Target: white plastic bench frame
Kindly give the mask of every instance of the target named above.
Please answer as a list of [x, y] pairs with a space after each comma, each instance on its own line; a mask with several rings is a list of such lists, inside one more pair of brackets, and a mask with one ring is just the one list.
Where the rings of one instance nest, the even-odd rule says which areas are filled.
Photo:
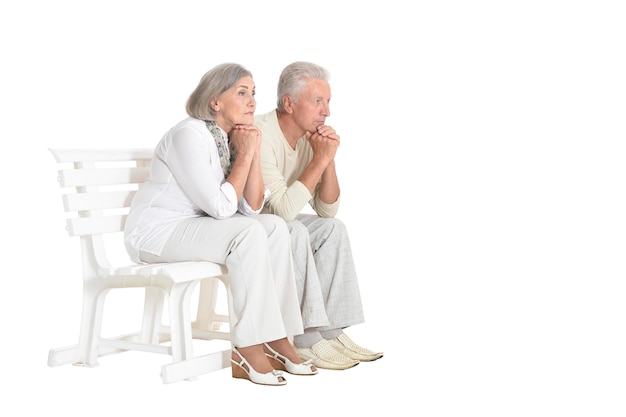
[[[161, 367], [161, 376], [164, 383], [195, 379], [200, 375], [230, 366], [230, 348], [194, 357], [193, 350], [193, 339], [211, 340], [215, 339], [230, 340], [230, 333], [219, 328], [228, 324], [228, 317], [215, 312], [219, 282], [225, 286], [229, 310], [231, 305], [228, 277], [225, 266], [209, 262], [189, 262], [115, 266], [110, 264], [104, 234], [123, 232], [127, 210], [137, 189], [147, 179], [153, 150], [146, 149], [50, 149], [57, 162], [69, 166], [57, 172], [60, 186], [69, 191], [63, 195], [64, 211], [75, 216], [67, 219], [67, 229], [70, 236], [78, 236], [80, 240], [83, 275], [83, 293], [82, 316], [78, 344], [50, 350], [47, 364], [52, 367], [70, 363], [92, 367], [97, 366], [99, 356], [133, 350], [171, 355], [172, 362]], [[133, 288], [145, 288], [143, 322], [140, 330], [131, 334], [105, 338], [100, 335], [106, 296], [110, 289]], [[191, 322], [190, 297], [200, 282], [199, 297], [196, 320]], [[161, 324], [166, 295], [169, 303], [169, 325]]]

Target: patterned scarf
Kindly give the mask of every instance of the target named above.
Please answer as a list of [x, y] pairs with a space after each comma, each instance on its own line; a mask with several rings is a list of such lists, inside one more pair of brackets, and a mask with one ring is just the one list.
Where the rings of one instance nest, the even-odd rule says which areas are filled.
[[224, 135], [223, 130], [218, 126], [214, 120], [206, 121], [206, 125], [209, 131], [215, 140], [220, 158], [220, 162], [226, 179], [230, 173], [231, 165], [231, 161], [229, 148], [226, 144], [226, 139]]

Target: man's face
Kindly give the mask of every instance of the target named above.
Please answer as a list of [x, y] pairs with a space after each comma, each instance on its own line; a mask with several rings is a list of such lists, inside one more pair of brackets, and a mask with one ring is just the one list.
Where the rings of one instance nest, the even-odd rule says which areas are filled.
[[329, 83], [323, 80], [315, 79], [308, 80], [307, 86], [299, 96], [297, 101], [293, 103], [293, 117], [299, 127], [306, 131], [312, 132], [316, 131], [317, 126], [325, 124], [325, 119], [330, 116], [329, 102], [331, 97], [330, 87]]

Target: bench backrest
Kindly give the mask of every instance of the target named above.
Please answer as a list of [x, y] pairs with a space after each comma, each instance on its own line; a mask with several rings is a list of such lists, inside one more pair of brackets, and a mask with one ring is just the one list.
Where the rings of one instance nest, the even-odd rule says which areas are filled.
[[139, 187], [149, 177], [149, 167], [153, 153], [153, 149], [50, 149], [58, 163], [68, 165], [58, 171], [58, 180], [61, 187], [66, 191], [63, 195], [64, 210], [68, 215], [66, 228], [70, 236], [81, 236], [81, 249], [83, 250], [84, 272], [96, 273], [99, 268], [108, 266], [109, 262], [104, 238], [105, 234], [123, 232], [125, 221], [132, 199]]

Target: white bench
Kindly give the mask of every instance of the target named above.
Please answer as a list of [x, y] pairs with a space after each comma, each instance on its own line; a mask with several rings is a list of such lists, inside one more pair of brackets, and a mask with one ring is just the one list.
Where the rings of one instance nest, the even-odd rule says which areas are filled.
[[[70, 236], [79, 237], [83, 269], [82, 283], [83, 287], [82, 314], [78, 344], [49, 350], [48, 365], [52, 367], [70, 363], [91, 367], [98, 365], [98, 358], [104, 355], [133, 350], [171, 355], [171, 362], [162, 366], [161, 376], [164, 383], [196, 379], [199, 375], [230, 366], [230, 343], [226, 350], [221, 342], [221, 350], [194, 356], [193, 340], [230, 340], [228, 316], [217, 313], [218, 289], [223, 288], [230, 303], [228, 274], [225, 266], [209, 262], [194, 262], [139, 264], [111, 265], [111, 250], [123, 250], [123, 231], [128, 208], [136, 191], [148, 177], [152, 149], [50, 149], [57, 162], [63, 166], [58, 173], [58, 181], [65, 192], [62, 196], [67, 219], [67, 229]], [[106, 297], [111, 289], [145, 288], [141, 329], [131, 333], [107, 338], [101, 336]], [[192, 320], [191, 299], [196, 293], [198, 297], [196, 317]], [[62, 259], [59, 263], [59, 279], [63, 278]], [[124, 305], [107, 306], [106, 311], [110, 308], [125, 309]], [[169, 320], [164, 320], [164, 306], [169, 313]]]

